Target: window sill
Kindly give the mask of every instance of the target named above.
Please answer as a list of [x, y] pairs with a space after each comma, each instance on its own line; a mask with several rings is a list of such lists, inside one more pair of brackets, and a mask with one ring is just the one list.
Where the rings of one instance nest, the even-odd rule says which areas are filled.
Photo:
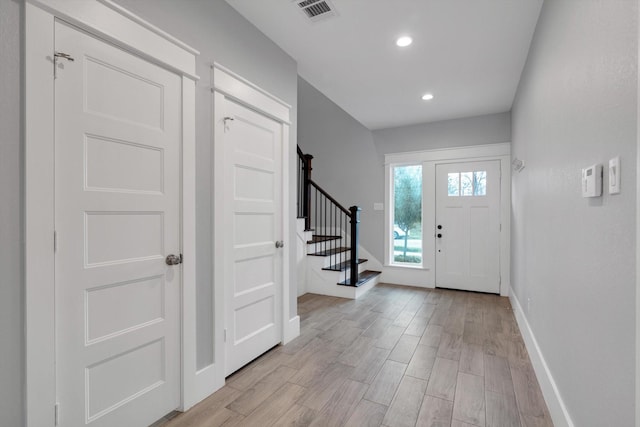
[[388, 264], [384, 264], [385, 269], [386, 268], [411, 269], [416, 270], [422, 270], [429, 271], [430, 269], [429, 267], [425, 267], [421, 265], [400, 264]]

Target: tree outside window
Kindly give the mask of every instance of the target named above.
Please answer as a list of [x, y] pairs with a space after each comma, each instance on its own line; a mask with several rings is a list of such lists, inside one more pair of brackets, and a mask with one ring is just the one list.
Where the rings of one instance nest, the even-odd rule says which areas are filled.
[[422, 264], [422, 165], [412, 165], [410, 166], [396, 166], [393, 170], [394, 207], [393, 248], [393, 261], [399, 263]]

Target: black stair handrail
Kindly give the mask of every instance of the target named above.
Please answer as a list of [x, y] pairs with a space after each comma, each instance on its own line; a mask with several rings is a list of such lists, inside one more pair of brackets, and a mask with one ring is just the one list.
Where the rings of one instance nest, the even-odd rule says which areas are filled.
[[[347, 209], [326, 191], [311, 179], [312, 163], [313, 156], [303, 153], [299, 146], [297, 147], [298, 159], [297, 182], [298, 186], [297, 197], [298, 218], [305, 218], [305, 231], [314, 231], [314, 239], [308, 243], [316, 243], [319, 250], [315, 252], [330, 257], [330, 266], [344, 270], [342, 283], [356, 286], [358, 282], [358, 266], [359, 262], [358, 253], [360, 213], [361, 209], [355, 205]], [[346, 253], [347, 247], [349, 251], [349, 274], [347, 278], [347, 269], [343, 267], [347, 264]]]
[[351, 215], [351, 211], [342, 206], [339, 202], [338, 202], [326, 191], [319, 186], [315, 181], [311, 180], [309, 180], [309, 184], [316, 188], [316, 190], [320, 192], [322, 194], [334, 204], [335, 204], [337, 208], [338, 208], [350, 217]]

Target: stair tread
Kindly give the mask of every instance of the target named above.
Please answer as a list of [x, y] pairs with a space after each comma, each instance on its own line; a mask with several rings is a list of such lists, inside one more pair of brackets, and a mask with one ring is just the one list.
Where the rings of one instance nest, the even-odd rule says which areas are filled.
[[342, 238], [341, 236], [323, 235], [313, 235], [311, 240], [306, 241], [309, 244], [318, 243], [328, 241], [337, 240]]
[[370, 270], [366, 270], [361, 273], [359, 273], [358, 277], [358, 281], [356, 285], [351, 284], [349, 279], [338, 283], [338, 285], [359, 287], [360, 286], [381, 274], [381, 272], [379, 271]]
[[314, 253], [308, 254], [310, 256], [326, 256], [335, 255], [335, 254], [348, 251], [351, 248], [343, 247], [336, 247], [338, 248], [334, 248]]
[[[327, 267], [322, 268], [322, 270], [333, 271], [343, 271], [350, 267], [350, 260], [346, 260], [346, 261]], [[358, 264], [361, 264], [368, 261], [367, 259], [358, 258]]]

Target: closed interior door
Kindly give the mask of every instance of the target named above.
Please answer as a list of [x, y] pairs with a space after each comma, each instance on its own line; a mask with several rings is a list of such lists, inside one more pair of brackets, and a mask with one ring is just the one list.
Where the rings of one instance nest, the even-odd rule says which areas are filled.
[[436, 273], [436, 286], [446, 288], [493, 293], [500, 293], [500, 161], [490, 161], [442, 164], [436, 165]]
[[169, 253], [180, 255], [180, 180], [179, 169], [181, 150], [181, 77], [63, 23], [55, 23], [56, 51], [68, 54], [74, 60], [57, 58], [55, 87], [55, 217], [57, 240], [55, 272], [56, 312], [57, 393], [60, 426], [146, 426], [178, 407], [180, 402], [179, 306], [181, 281], [181, 265], [168, 266], [164, 259]]
[[224, 101], [224, 119], [225, 193], [225, 260], [223, 264], [225, 284], [226, 355], [225, 374], [230, 374], [280, 342], [282, 338], [282, 251], [275, 247], [282, 234], [282, 173], [282, 125], [275, 121], [244, 106], [229, 100]]

